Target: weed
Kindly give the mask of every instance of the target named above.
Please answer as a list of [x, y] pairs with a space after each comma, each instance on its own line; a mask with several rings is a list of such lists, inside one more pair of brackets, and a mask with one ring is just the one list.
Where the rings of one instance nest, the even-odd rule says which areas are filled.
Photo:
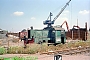
[[2, 55], [6, 53], [6, 49], [4, 47], [0, 47], [0, 55]]
[[38, 60], [38, 58], [36, 57], [30, 57], [32, 56], [26, 57], [20, 57], [14, 56], [16, 57], [8, 58], [2, 58], [1, 56], [0, 60]]

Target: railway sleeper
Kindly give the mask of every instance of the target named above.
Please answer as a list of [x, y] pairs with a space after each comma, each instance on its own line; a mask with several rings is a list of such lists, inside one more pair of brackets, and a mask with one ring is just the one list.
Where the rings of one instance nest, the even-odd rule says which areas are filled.
[[78, 48], [78, 50], [84, 50], [85, 48], [86, 47], [82, 47]]
[[77, 53], [75, 52], [70, 52], [70, 55], [75, 55]]
[[65, 53], [70, 52], [70, 49], [66, 49], [61, 52]]
[[86, 50], [82, 50], [80, 51], [86, 53]]
[[73, 52], [76, 52], [76, 54], [81, 54], [81, 51], [77, 51], [79, 50]]
[[79, 49], [75, 48], [71, 48], [70, 50], [72, 51], [77, 50]]
[[90, 49], [86, 49], [86, 52], [90, 52]]
[[84, 48], [89, 49], [90, 49], [90, 46], [88, 46]]
[[62, 54], [63, 51], [61, 50], [57, 50], [54, 52], [61, 54]]
[[48, 52], [44, 52], [40, 53], [40, 55], [44, 54], [48, 54]]
[[49, 51], [47, 54], [47, 55], [51, 55], [57, 53], [53, 51]]
[[65, 52], [67, 53], [63, 53], [63, 55], [70, 55], [70, 52]]
[[73, 51], [69, 51], [69, 52], [62, 53], [65, 55], [75, 55], [77, 53]]

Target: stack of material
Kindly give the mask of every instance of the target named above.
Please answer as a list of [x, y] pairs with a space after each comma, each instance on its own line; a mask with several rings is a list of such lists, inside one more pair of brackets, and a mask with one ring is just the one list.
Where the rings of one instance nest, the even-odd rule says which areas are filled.
[[0, 29], [0, 39], [6, 38], [7, 31]]

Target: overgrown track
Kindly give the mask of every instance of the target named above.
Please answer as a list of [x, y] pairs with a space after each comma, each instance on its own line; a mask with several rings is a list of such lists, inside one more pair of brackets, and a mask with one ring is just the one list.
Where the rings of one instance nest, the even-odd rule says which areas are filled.
[[67, 49], [61, 50], [51, 51], [40, 53], [43, 54], [49, 54], [47, 55], [56, 54], [69, 55], [77, 54], [88, 53], [90, 52], [90, 47], [88, 45], [87, 47], [83, 47], [75, 48]]

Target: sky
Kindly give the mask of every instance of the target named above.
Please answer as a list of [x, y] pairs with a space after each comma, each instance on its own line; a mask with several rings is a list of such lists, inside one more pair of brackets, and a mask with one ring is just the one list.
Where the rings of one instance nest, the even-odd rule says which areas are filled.
[[[18, 32], [24, 29], [30, 29], [30, 28], [32, 25], [34, 29], [42, 29], [47, 26], [43, 24], [43, 20], [44, 22], [48, 17], [50, 12], [52, 12], [53, 15], [52, 18], [53, 21], [54, 17], [56, 17], [56, 15], [61, 11], [61, 7], [62, 9], [63, 7], [69, 0], [0, 0], [0, 28], [6, 30], [10, 32]], [[88, 30], [90, 27], [90, 0], [71, 0], [72, 1], [68, 4], [70, 5], [65, 8], [65, 9], [55, 21], [54, 25], [53, 26], [59, 25], [63, 25], [61, 24], [65, 21], [69, 22], [68, 23], [69, 29], [70, 29], [74, 26], [72, 25], [77, 25], [77, 20], [78, 22], [78, 26], [82, 28], [86, 27], [85, 26], [85, 22], [87, 22], [88, 26]], [[64, 30], [67, 30], [66, 27], [65, 23], [62, 27], [66, 29]]]

